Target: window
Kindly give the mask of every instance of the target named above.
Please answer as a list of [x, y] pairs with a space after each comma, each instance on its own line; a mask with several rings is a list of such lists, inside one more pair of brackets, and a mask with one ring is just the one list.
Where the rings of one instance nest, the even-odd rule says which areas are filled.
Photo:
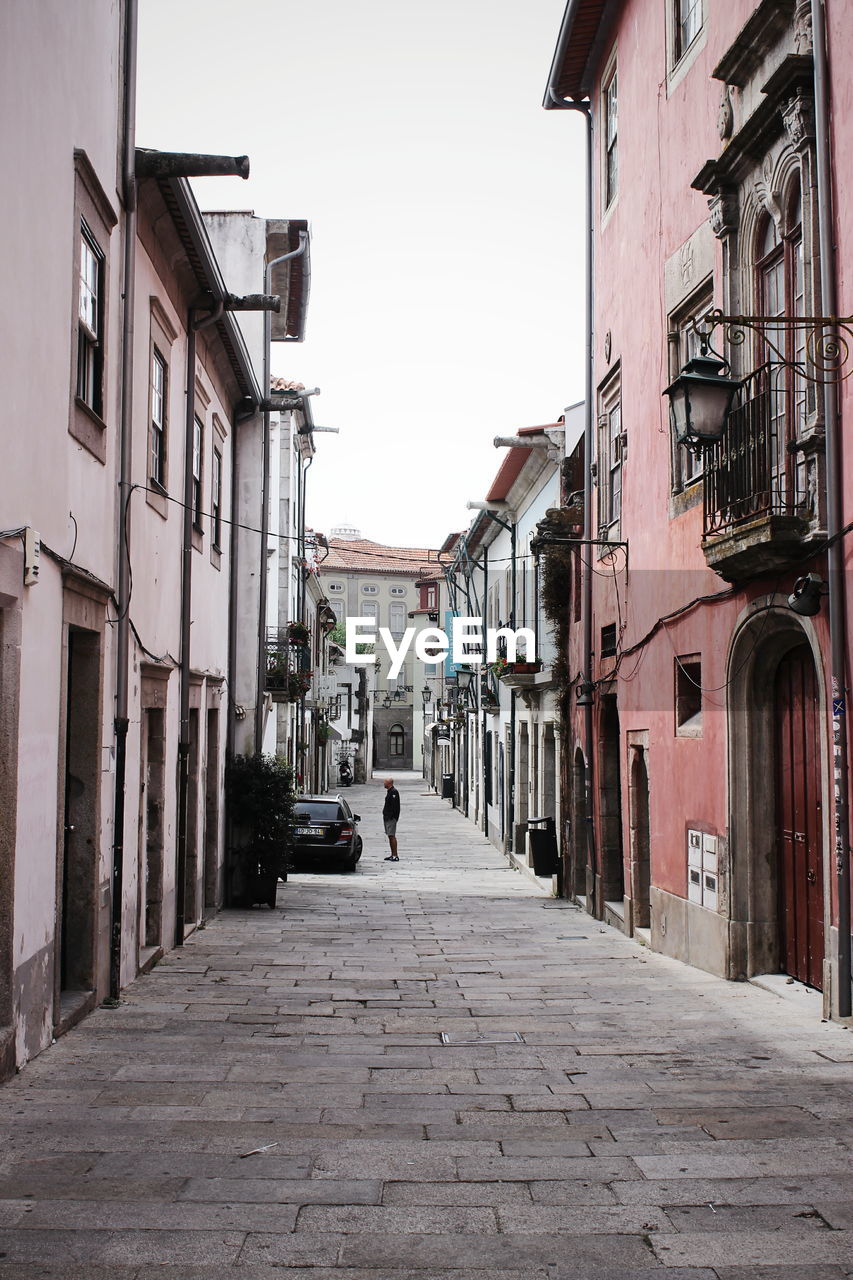
[[602, 658], [615, 656], [617, 652], [617, 631], [616, 624], [612, 623], [602, 627], [600, 634], [600, 655]]
[[675, 731], [677, 736], [701, 736], [702, 726], [702, 683], [701, 660], [698, 654], [675, 657]]
[[405, 753], [405, 732], [402, 724], [394, 724], [389, 731], [389, 754], [393, 757], [402, 757]]
[[103, 417], [103, 316], [104, 256], [86, 222], [82, 220], [80, 238], [80, 269], [78, 307], [77, 398], [99, 416]]
[[406, 592], [405, 587], [395, 586], [390, 587], [390, 595], [398, 597], [405, 596]]
[[339, 625], [344, 621], [344, 602], [340, 600], [333, 600], [329, 602]]
[[221, 547], [222, 499], [222, 455], [219, 449], [214, 447], [212, 465], [212, 499], [211, 503], [212, 537], [213, 546], [217, 549]]
[[622, 467], [625, 451], [625, 438], [622, 430], [621, 407], [621, 386], [618, 376], [611, 379], [599, 398], [599, 419], [597, 476], [599, 507], [599, 530], [603, 532], [618, 526], [621, 515], [622, 481]]
[[[805, 312], [801, 198], [798, 184], [789, 197], [787, 215], [783, 221], [767, 214], [759, 227], [756, 245], [756, 289], [761, 314], [769, 317], [802, 316]], [[782, 365], [774, 367], [770, 396], [770, 431], [772, 442], [772, 477], [776, 505], [784, 508], [793, 502], [795, 456], [788, 447], [800, 437], [806, 424], [806, 382]], [[769, 340], [791, 362], [803, 362], [806, 358], [805, 331], [781, 326], [767, 329]], [[759, 363], [777, 358], [771, 346], [762, 344], [759, 354]]]
[[402, 636], [406, 629], [406, 609], [404, 604], [398, 603], [391, 603], [389, 607], [389, 628], [392, 634], [396, 638]]
[[362, 617], [371, 618], [375, 621], [378, 621], [378, 615], [379, 609], [378, 604], [370, 602], [361, 602], [360, 612]]
[[203, 433], [203, 422], [196, 416], [194, 424], [194, 429], [192, 463], [192, 505], [193, 523], [198, 530], [201, 526], [202, 502]]
[[378, 593], [378, 588], [376, 585], [368, 584], [364, 584], [361, 589], [363, 594], [368, 595], [374, 595]]
[[156, 486], [166, 488], [166, 425], [167, 403], [167, 368], [165, 359], [156, 347], [152, 350], [150, 404], [150, 442], [149, 479]]
[[433, 584], [427, 588], [427, 602], [426, 606], [428, 610], [435, 610], [437, 606], [437, 595], [435, 586]]
[[674, 0], [674, 56], [676, 61], [682, 57], [701, 31], [703, 23], [703, 0]]
[[329, 583], [328, 587], [329, 593], [342, 593], [344, 590], [344, 585], [341, 583]]
[[618, 186], [618, 114], [617, 91], [617, 71], [614, 59], [602, 85], [604, 154], [603, 159], [603, 181], [604, 209], [608, 209], [617, 194]]
[[[700, 354], [701, 342], [693, 323], [694, 319], [704, 315], [713, 307], [713, 292], [704, 287], [700, 294], [696, 294], [671, 317], [669, 329], [669, 362], [670, 380], [674, 380], [689, 359]], [[676, 444], [673, 438], [672, 443], [672, 493], [680, 493], [700, 479], [703, 472], [703, 454], [699, 451], [695, 453], [683, 445]]]

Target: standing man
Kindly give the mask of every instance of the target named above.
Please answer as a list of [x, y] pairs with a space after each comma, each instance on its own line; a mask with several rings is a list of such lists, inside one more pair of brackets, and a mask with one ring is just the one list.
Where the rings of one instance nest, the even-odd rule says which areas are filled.
[[383, 819], [385, 832], [389, 842], [391, 853], [384, 860], [389, 861], [399, 861], [397, 849], [396, 829], [400, 811], [400, 798], [399, 793], [394, 786], [393, 778], [386, 778], [384, 784], [386, 792], [383, 810]]

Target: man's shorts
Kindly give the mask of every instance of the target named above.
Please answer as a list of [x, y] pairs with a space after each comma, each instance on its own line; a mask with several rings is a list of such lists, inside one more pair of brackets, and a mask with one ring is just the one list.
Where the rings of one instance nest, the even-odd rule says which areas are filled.
[[384, 826], [386, 837], [393, 837], [396, 835], [397, 819], [384, 819]]

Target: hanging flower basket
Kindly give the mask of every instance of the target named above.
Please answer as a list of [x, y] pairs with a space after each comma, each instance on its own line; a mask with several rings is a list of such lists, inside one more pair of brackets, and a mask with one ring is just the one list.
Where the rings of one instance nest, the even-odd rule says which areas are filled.
[[289, 623], [287, 627], [287, 638], [289, 643], [293, 645], [307, 645], [310, 640], [310, 629], [304, 624], [297, 621]]
[[307, 693], [311, 686], [312, 678], [312, 671], [302, 671], [300, 672], [290, 672], [287, 678], [287, 687], [286, 689], [288, 700], [294, 702], [298, 701]]
[[328, 742], [331, 736], [331, 726], [323, 721], [317, 725], [316, 732], [316, 737], [319, 744], [324, 745]]

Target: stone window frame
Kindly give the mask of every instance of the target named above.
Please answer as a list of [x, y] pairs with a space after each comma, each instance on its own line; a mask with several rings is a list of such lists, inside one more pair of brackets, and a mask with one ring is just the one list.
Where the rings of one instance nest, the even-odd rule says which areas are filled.
[[[199, 552], [203, 551], [204, 541], [204, 518], [206, 514], [203, 496], [205, 491], [205, 469], [208, 450], [207, 441], [207, 420], [211, 397], [197, 376], [195, 386], [195, 404], [194, 427], [192, 503], [192, 540], [194, 549]], [[196, 477], [195, 464], [196, 454], [195, 425], [199, 426], [198, 473]]]
[[[222, 526], [227, 523], [226, 508], [226, 444], [228, 433], [217, 413], [212, 414], [212, 436], [210, 490], [211, 494], [210, 515], [211, 532], [210, 553], [210, 561], [216, 569], [220, 569], [224, 545], [222, 539]], [[219, 500], [217, 506], [216, 479], [216, 462], [218, 457], [219, 463]]]
[[[170, 464], [170, 449], [169, 438], [171, 419], [169, 400], [172, 393], [172, 348], [177, 336], [177, 331], [159, 298], [151, 294], [149, 301], [150, 310], [149, 323], [149, 404], [148, 408], [149, 426], [149, 436], [146, 442], [146, 473], [147, 477], [146, 500], [164, 519], [168, 518], [169, 511], [168, 488]], [[164, 444], [164, 464], [163, 479], [158, 481], [151, 474], [151, 457], [150, 436], [153, 420], [153, 364], [156, 352], [166, 365]]]
[[694, 63], [707, 42], [708, 14], [708, 0], [695, 0], [700, 12], [699, 24], [694, 36], [687, 45], [682, 46], [679, 33], [681, 28], [680, 11], [683, 0], [665, 0], [667, 87], [668, 95], [678, 86]]
[[[106, 441], [110, 387], [110, 342], [111, 234], [119, 219], [109, 200], [85, 151], [81, 149], [74, 149], [74, 246], [71, 327], [72, 339], [70, 381], [70, 408], [68, 431], [99, 463], [106, 464], [107, 456]], [[78, 394], [78, 370], [80, 355], [80, 294], [82, 243], [85, 234], [99, 253], [100, 325], [97, 370], [98, 387], [95, 405], [90, 404]]]
[[[617, 364], [598, 389], [598, 406], [594, 476], [597, 492], [597, 522], [599, 538], [608, 541], [618, 541], [621, 536], [624, 460], [627, 454], [627, 442], [622, 415], [622, 393], [621, 364]], [[617, 474], [619, 481], [618, 511], [613, 507], [614, 483]], [[619, 416], [617, 438], [613, 437], [613, 416], [617, 412]], [[607, 554], [607, 547], [599, 548], [599, 555]]]
[[[674, 380], [690, 357], [699, 351], [698, 335], [693, 341], [689, 327], [691, 320], [706, 313], [714, 306], [714, 280], [712, 275], [707, 277], [670, 313], [667, 328], [669, 379]], [[670, 465], [670, 492], [675, 502], [671, 503], [671, 517], [679, 515], [702, 501], [703, 459], [690, 452], [686, 446], [677, 444], [670, 431], [671, 458]]]
[[[619, 149], [618, 126], [618, 66], [617, 49], [615, 45], [608, 58], [601, 76], [599, 93], [601, 130], [600, 163], [600, 198], [602, 226], [607, 222], [618, 199], [619, 187], [619, 170], [618, 161]], [[609, 96], [611, 89], [615, 90], [615, 110], [612, 110]], [[610, 164], [611, 156], [615, 172], [611, 180]], [[612, 125], [612, 139], [609, 137]]]

